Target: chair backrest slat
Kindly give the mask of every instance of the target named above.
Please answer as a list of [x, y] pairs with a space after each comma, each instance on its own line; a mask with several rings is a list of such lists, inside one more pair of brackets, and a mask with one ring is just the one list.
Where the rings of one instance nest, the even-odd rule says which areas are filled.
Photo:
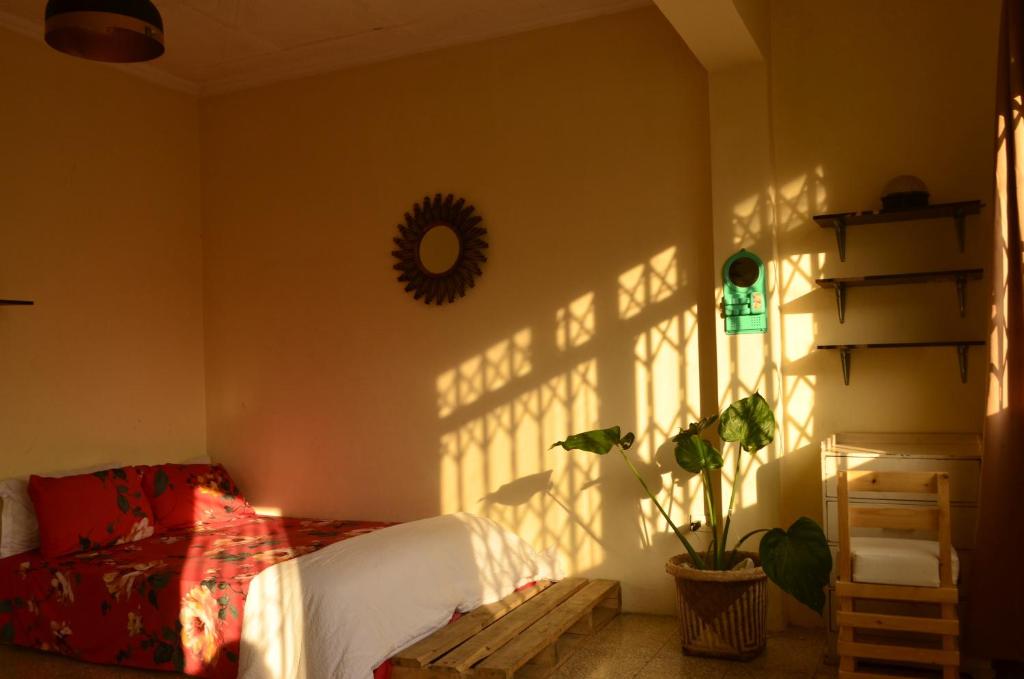
[[851, 528], [874, 528], [904, 530], [937, 531], [939, 527], [939, 510], [935, 507], [859, 507], [854, 505], [849, 507], [849, 524]]

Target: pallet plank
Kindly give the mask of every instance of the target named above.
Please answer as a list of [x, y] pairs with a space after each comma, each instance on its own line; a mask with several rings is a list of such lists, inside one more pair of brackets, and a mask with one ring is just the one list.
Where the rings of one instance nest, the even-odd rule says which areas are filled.
[[431, 666], [456, 675], [466, 672], [476, 663], [504, 646], [523, 631], [548, 614], [568, 598], [587, 585], [587, 580], [583, 578], [565, 578], [520, 605], [437, 661]]
[[538, 581], [534, 586], [516, 592], [494, 603], [482, 605], [431, 635], [405, 649], [392, 658], [392, 664], [396, 666], [420, 668], [439, 658], [496, 621], [545, 590], [553, 583], [549, 581]]
[[548, 614], [482, 661], [475, 669], [475, 676], [481, 679], [508, 679], [532, 658], [549, 646], [557, 643], [558, 639], [583, 617], [588, 614], [603, 601], [616, 594], [619, 588], [619, 582], [607, 580], [593, 580], [562, 603]]

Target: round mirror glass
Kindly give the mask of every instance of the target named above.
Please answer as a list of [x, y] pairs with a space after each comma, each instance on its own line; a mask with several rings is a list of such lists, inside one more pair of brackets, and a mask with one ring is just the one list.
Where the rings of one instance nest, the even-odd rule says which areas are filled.
[[442, 274], [450, 270], [459, 258], [460, 244], [458, 237], [453, 229], [446, 225], [438, 225], [429, 229], [423, 236], [419, 245], [419, 258], [424, 269], [431, 274]]
[[730, 282], [739, 287], [750, 287], [757, 281], [759, 273], [759, 268], [757, 262], [748, 257], [739, 257], [732, 262], [728, 270], [728, 274]]

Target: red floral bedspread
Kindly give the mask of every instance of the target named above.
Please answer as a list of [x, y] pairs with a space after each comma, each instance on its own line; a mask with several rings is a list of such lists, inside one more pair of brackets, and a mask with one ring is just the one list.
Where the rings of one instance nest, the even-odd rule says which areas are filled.
[[183, 672], [197, 676], [223, 678], [236, 677], [244, 604], [250, 580], [267, 567], [390, 524], [374, 522], [330, 521], [265, 517], [241, 517], [235, 522], [170, 530], [150, 538], [97, 551], [74, 554], [47, 560], [35, 551], [0, 560], [0, 641], [59, 653], [90, 662]]

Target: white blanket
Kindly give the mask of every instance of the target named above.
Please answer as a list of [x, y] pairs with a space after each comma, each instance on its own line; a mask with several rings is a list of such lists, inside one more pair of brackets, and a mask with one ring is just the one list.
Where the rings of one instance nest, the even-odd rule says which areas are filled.
[[373, 669], [405, 647], [444, 626], [456, 609], [464, 612], [506, 596], [516, 588], [536, 579], [559, 579], [554, 558], [541, 555], [520, 538], [489, 519], [462, 513], [397, 525], [337, 543], [308, 555], [272, 566], [252, 580], [244, 610], [239, 679], [370, 679]]

